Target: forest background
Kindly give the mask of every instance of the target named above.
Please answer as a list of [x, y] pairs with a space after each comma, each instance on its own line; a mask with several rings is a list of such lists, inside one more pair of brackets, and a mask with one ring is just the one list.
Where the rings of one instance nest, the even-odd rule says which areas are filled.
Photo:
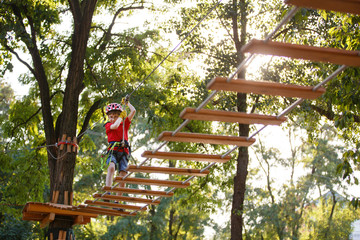
[[[359, 68], [348, 68], [326, 86], [328, 92], [318, 100], [306, 101], [289, 115], [288, 121], [280, 127], [271, 127], [257, 137], [257, 143], [249, 149], [249, 162], [244, 203], [242, 237], [252, 239], [329, 239], [329, 235], [336, 239], [348, 237], [351, 232], [351, 223], [360, 216], [347, 202], [353, 199], [354, 206], [359, 196], [348, 188], [357, 183], [359, 137]], [[1, 11], [2, 23], [1, 76], [1, 182], [1, 220], [0, 239], [43, 239], [44, 233], [37, 223], [21, 221], [21, 209], [27, 201], [47, 202], [50, 194], [47, 148], [37, 148], [46, 145], [40, 92], [28, 52], [26, 38], [15, 31], [18, 26], [7, 20], [11, 11], [3, 11], [11, 6], [25, 6], [37, 13], [39, 46], [46, 76], [50, 84], [50, 102], [55, 124], [61, 113], [71, 53], [71, 26], [65, 19], [71, 15], [66, 1], [3, 1]], [[150, 2], [102, 1], [97, 3], [85, 56], [83, 89], [80, 95], [77, 133], [95, 125], [82, 136], [74, 174], [75, 205], [81, 203], [104, 185], [104, 176], [99, 157], [107, 144], [101, 122], [105, 121], [103, 106], [108, 102], [117, 101], [133, 90], [157, 65], [180, 39], [186, 35], [216, 2], [210, 1], [178, 1]], [[241, 57], [236, 45], [238, 38], [245, 42], [254, 37], [261, 39], [272, 30], [289, 9], [282, 1], [223, 1], [211, 14], [162, 65], [131, 97], [131, 101], [138, 111], [131, 133], [133, 149], [139, 152], [157, 147], [156, 137], [161, 131], [174, 129], [182, 122], [178, 116], [182, 109], [188, 106], [196, 107], [209, 93], [204, 86], [215, 76], [227, 76], [233, 71]], [[112, 218], [101, 217], [86, 226], [76, 226], [74, 230], [78, 239], [239, 239], [231, 228], [231, 210], [233, 206], [234, 177], [238, 174], [238, 156], [234, 153], [232, 162], [215, 166], [207, 177], [193, 179], [191, 189], [177, 190], [174, 198], [162, 200], [161, 204], [136, 217]], [[359, 17], [353, 15], [303, 9], [273, 38], [281, 41], [354, 50], [359, 50]], [[248, 78], [315, 86], [338, 66], [278, 58], [260, 57], [243, 74]], [[275, 115], [291, 103], [293, 99], [248, 95], [246, 111]], [[237, 135], [241, 127], [235, 124], [213, 124], [205, 122], [192, 122], [185, 131]], [[10, 70], [19, 73], [16, 57], [29, 71], [21, 74], [17, 80], [30, 87], [26, 95], [15, 97], [12, 89], [4, 80]], [[228, 147], [191, 144], [170, 144], [166, 147], [172, 151], [224, 153]], [[212, 109], [237, 110], [238, 96], [228, 93], [221, 93], [207, 107]], [[150, 18], [137, 26], [131, 25], [141, 14]], [[181, 162], [154, 162], [150, 163], [182, 167]], [[202, 168], [203, 164], [186, 163], [186, 167]], [[141, 161], [139, 154], [134, 154], [136, 164]], [[253, 132], [259, 126], [251, 126], [249, 130]], [[286, 135], [281, 140], [273, 136]], [[91, 118], [84, 124], [91, 110]]]

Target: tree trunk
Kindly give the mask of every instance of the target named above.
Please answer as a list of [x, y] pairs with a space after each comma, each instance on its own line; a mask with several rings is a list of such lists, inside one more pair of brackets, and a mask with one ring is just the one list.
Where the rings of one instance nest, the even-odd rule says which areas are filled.
[[175, 209], [171, 208], [170, 210], [169, 219], [168, 227], [169, 231], [168, 229], [169, 233], [169, 240], [170, 240], [174, 239], [173, 234], [172, 227], [173, 229], [174, 217]]
[[336, 204], [337, 202], [336, 198], [335, 193], [331, 191], [333, 203], [330, 214], [328, 220], [328, 224], [327, 228], [325, 232], [325, 239], [327, 239], [328, 234], [330, 231], [332, 220], [335, 209]]
[[153, 221], [156, 213], [156, 206], [152, 205], [150, 205], [149, 208], [149, 212], [151, 217], [150, 224], [150, 239], [156, 239], [158, 238], [157, 233], [157, 227], [155, 222]]
[[[248, 172], [247, 168], [249, 159], [247, 147], [240, 147], [238, 153], [236, 174], [234, 178], [234, 191], [231, 215], [231, 240], [242, 240], [243, 220], [243, 209], [246, 187], [246, 180]], [[238, 0], [233, 0], [232, 5], [233, 12], [232, 17], [232, 27], [235, 46], [237, 53], [237, 66], [244, 60], [244, 56], [241, 51], [242, 46], [244, 46], [246, 42], [247, 24], [247, 4], [245, 0], [240, 0], [238, 4]], [[238, 93], [237, 96], [237, 110], [240, 112], [247, 112], [247, 107], [246, 94]], [[239, 124], [239, 136], [249, 136], [249, 125]], [[245, 72], [244, 70], [238, 73], [238, 78], [245, 78]], [[238, 22], [240, 16], [240, 37], [238, 30], [239, 29]]]
[[[249, 158], [248, 153], [248, 148], [244, 147], [240, 147], [238, 153], [237, 165], [237, 169], [236, 174], [234, 178], [234, 191], [232, 207], [231, 218], [231, 240], [238, 240], [242, 239], [243, 219], [243, 207], [245, 195], [246, 187], [246, 180], [248, 172], [247, 167], [248, 169], [248, 162]], [[246, 112], [246, 94], [238, 94], [238, 112]], [[239, 124], [239, 136], [249, 136], [249, 125]]]
[[[78, 113], [79, 97], [84, 87], [83, 85], [84, 73], [83, 67], [87, 44], [89, 36], [93, 13], [94, 12], [97, 0], [86, 0], [81, 2], [74, 0], [68, 0], [74, 21], [74, 31], [72, 37], [72, 49], [71, 58], [64, 96], [60, 124], [60, 136], [66, 136], [66, 140], [72, 142], [76, 139], [76, 134], [78, 119]], [[64, 147], [59, 148], [57, 155], [55, 170], [52, 173], [50, 170], [51, 188], [53, 195], [53, 202], [63, 204], [71, 204], [72, 200], [73, 184], [76, 156], [76, 152], [72, 145], [59, 145]], [[67, 217], [61, 216], [61, 218], [56, 217], [49, 227], [49, 232], [55, 233], [59, 229], [63, 229], [70, 232], [73, 224], [73, 217]]]

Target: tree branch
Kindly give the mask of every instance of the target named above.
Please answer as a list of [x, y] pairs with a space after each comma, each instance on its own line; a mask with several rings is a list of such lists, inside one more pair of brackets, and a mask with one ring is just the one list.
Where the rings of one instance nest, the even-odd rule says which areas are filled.
[[102, 100], [100, 100], [102, 99], [98, 100], [92, 105], [87, 113], [85, 118], [84, 121], [82, 128], [79, 133], [78, 137], [77, 138], [78, 143], [80, 142], [84, 132], [87, 130], [91, 117], [96, 110], [98, 109], [100, 104]]
[[[15, 126], [14, 127], [11, 131], [11, 136], [13, 136], [16, 129], [21, 126], [26, 124], [34, 117], [42, 110], [42, 108], [41, 106], [38, 110], [27, 119], [24, 121], [20, 123]], [[57, 91], [55, 92], [51, 95], [50, 100], [58, 93], [62, 91]]]
[[35, 75], [35, 71], [34, 70], [28, 63], [21, 59], [17, 52], [9, 46], [6, 43], [5, 45], [6, 49], [16, 56], [16, 57], [18, 60], [19, 61], [27, 67], [33, 75]]
[[117, 10], [113, 17], [112, 21], [103, 36], [96, 45], [100, 44], [101, 41], [102, 43], [99, 48], [101, 51], [105, 50], [105, 49], [107, 45], [111, 39], [111, 32], [115, 23], [115, 21], [118, 16], [121, 12], [130, 10], [139, 9], [144, 9], [144, 7], [143, 5], [139, 6], [133, 6], [134, 3], [133, 3], [128, 7], [122, 7]]
[[235, 40], [234, 38], [231, 34], [230, 30], [227, 28], [224, 22], [220, 16], [220, 15], [217, 10], [217, 8], [215, 8], [215, 12], [220, 22], [220, 23], [226, 31], [229, 36], [234, 42], [235, 44]]

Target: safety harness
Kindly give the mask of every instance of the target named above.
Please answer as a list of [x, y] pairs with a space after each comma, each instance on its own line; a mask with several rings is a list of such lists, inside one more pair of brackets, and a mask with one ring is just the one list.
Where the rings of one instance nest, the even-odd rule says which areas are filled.
[[105, 169], [104, 168], [106, 161], [110, 155], [110, 154], [114, 154], [114, 152], [122, 152], [126, 153], [125, 149], [127, 148], [129, 153], [126, 158], [126, 159], [128, 162], [131, 157], [131, 147], [128, 141], [126, 139], [125, 141], [115, 142], [110, 142], [106, 150], [103, 151], [101, 165], [101, 169]]

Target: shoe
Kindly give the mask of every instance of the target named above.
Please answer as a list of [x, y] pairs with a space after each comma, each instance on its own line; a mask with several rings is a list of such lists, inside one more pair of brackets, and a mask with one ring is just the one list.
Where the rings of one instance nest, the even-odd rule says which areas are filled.
[[[102, 201], [106, 202], [110, 202], [110, 200], [105, 199]], [[108, 192], [104, 195], [110, 195], [110, 192]]]
[[[120, 208], [112, 208], [115, 210], [122, 212], [124, 212], [124, 209]], [[114, 201], [114, 203], [118, 204], [118, 201]]]

